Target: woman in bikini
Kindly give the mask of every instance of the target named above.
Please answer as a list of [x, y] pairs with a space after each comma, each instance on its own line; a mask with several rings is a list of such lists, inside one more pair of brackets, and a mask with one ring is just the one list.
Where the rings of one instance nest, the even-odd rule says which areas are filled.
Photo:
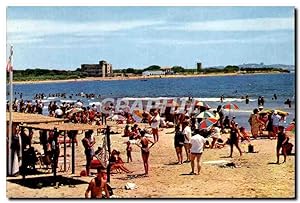
[[[140, 132], [141, 136], [140, 143], [141, 141], [141, 146], [137, 145], [141, 148], [141, 152], [144, 166], [145, 172], [145, 176], [148, 176], [149, 165], [148, 161], [150, 153], [149, 149], [154, 145], [154, 144], [155, 143], [145, 137], [145, 131], [142, 131]], [[153, 144], [149, 147], [149, 142]]]

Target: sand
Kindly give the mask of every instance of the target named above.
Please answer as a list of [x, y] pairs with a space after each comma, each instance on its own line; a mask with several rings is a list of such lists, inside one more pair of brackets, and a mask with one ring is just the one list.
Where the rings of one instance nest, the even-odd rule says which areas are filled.
[[[277, 140], [261, 139], [251, 141], [257, 153], [245, 153], [240, 157], [236, 148], [234, 152], [233, 158], [228, 158], [229, 152], [229, 146], [219, 149], [205, 149], [203, 156], [202, 162], [217, 161], [224, 161], [234, 162], [238, 167], [234, 168], [228, 167], [224, 168], [212, 163], [203, 163], [200, 175], [187, 175], [191, 170], [189, 162], [182, 165], [174, 164], [177, 160], [173, 144], [174, 133], [172, 133], [173, 129], [163, 129], [160, 133], [160, 139], [158, 143], [151, 148], [150, 161], [150, 172], [149, 177], [143, 177], [139, 174], [144, 174], [140, 150], [137, 146], [133, 146], [133, 162], [124, 165], [135, 172], [132, 174], [114, 174], [111, 178], [111, 186], [114, 187], [114, 194], [119, 197], [126, 198], [241, 198], [295, 198], [295, 156], [288, 156], [286, 164], [274, 164], [276, 160], [275, 149]], [[66, 185], [58, 188], [52, 187], [44, 187], [40, 189], [33, 189], [14, 183], [7, 181], [7, 197], [14, 198], [83, 198], [88, 183], [83, 184], [79, 184], [74, 187], [70, 187]], [[84, 169], [85, 159], [82, 145], [79, 141], [79, 145], [76, 149], [76, 172], [73, 176], [70, 169], [67, 173], [59, 173], [66, 177], [73, 177], [88, 182], [92, 177], [79, 177], [80, 171]], [[126, 160], [125, 150], [126, 146], [123, 142], [127, 140], [119, 134], [112, 134], [112, 148], [120, 150], [123, 160]], [[124, 186], [128, 182], [137, 184], [137, 188], [133, 190], [125, 190]], [[95, 136], [98, 143], [102, 143], [101, 139], [103, 135]], [[117, 130], [121, 133], [123, 128], [119, 125], [118, 129], [114, 127], [113, 130]], [[27, 176], [29, 182], [31, 177], [41, 177], [46, 175]], [[247, 143], [241, 145], [243, 150], [247, 150]], [[78, 140], [82, 139], [83, 135], [78, 135]], [[290, 141], [294, 144], [294, 139], [292, 135]], [[19, 179], [22, 177], [12, 178], [10, 177], [6, 179]], [[109, 124], [116, 126], [113, 122]], [[283, 161], [283, 157], [281, 157], [281, 162]]]

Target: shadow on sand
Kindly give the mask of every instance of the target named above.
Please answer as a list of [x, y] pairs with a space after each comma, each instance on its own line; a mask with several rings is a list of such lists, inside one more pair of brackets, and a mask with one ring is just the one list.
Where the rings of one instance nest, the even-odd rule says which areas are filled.
[[192, 176], [197, 174], [186, 173], [182, 173], [184, 174], [180, 174], [180, 176]]
[[70, 187], [75, 187], [75, 185], [83, 184], [87, 184], [88, 182], [72, 178], [65, 177], [61, 176], [53, 177], [55, 176], [42, 176], [44, 177], [40, 177], [26, 178], [24, 181], [21, 177], [21, 179], [11, 179], [6, 181], [17, 184], [34, 189], [40, 189], [46, 187], [58, 187], [62, 185], [67, 185]]
[[125, 180], [129, 180], [139, 178], [143, 178], [148, 176], [145, 176], [144, 172], [143, 174], [136, 174], [128, 175], [125, 177], [119, 177], [114, 179]]
[[268, 162], [268, 165], [280, 165], [278, 163], [274, 162]]
[[179, 162], [171, 162], [163, 165], [168, 165], [166, 166], [171, 165], [180, 165]]

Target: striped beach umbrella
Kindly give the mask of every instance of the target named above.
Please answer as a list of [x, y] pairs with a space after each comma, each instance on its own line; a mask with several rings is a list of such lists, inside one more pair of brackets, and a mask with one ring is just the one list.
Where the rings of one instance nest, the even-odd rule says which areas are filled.
[[203, 111], [205, 112], [202, 112], [195, 117], [197, 118], [214, 118], [215, 117], [212, 113], [208, 111]]
[[216, 118], [206, 118], [202, 121], [201, 121], [199, 125], [200, 129], [205, 129], [210, 127], [218, 121]]
[[289, 123], [289, 127], [288, 125], [285, 130], [288, 131], [293, 132], [291, 133], [295, 133], [295, 123], [291, 123], [290, 125]]
[[195, 106], [198, 107], [203, 107], [207, 109], [208, 109], [212, 108], [205, 102], [201, 101], [195, 101]]
[[120, 115], [115, 115], [111, 117], [111, 120], [116, 121], [123, 121], [127, 120], [124, 116]]
[[132, 116], [136, 123], [137, 121], [138, 123], [142, 122], [143, 118], [143, 111], [141, 110], [134, 110], [132, 114]]
[[236, 105], [237, 104], [232, 103], [231, 104], [230, 102], [226, 104], [223, 106], [224, 109], [233, 110], [231, 109], [236, 110], [240, 108]]

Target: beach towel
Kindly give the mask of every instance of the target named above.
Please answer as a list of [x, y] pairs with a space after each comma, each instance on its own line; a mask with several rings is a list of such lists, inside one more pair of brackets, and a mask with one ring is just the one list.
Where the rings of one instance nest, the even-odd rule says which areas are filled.
[[125, 188], [127, 190], [132, 190], [137, 188], [136, 184], [134, 183], [126, 183]]

